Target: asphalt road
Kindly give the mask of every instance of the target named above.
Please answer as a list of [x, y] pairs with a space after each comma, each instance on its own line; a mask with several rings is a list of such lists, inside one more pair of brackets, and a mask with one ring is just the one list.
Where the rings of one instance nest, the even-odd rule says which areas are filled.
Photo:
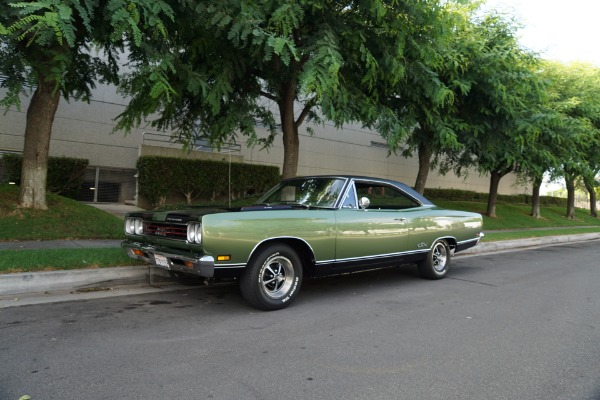
[[269, 313], [256, 311], [245, 305], [236, 287], [199, 287], [186, 290], [0, 309], [0, 400], [16, 400], [27, 393], [33, 400], [54, 399], [279, 399], [600, 399], [600, 269], [598, 241], [525, 251], [455, 259], [447, 280], [427, 281], [419, 279], [413, 266], [305, 282], [297, 301], [287, 309]]

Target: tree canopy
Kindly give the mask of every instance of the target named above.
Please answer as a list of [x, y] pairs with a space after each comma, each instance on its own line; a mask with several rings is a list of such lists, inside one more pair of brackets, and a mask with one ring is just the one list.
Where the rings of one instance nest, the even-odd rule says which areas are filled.
[[[205, 1], [181, 2], [176, 10], [176, 22], [165, 44], [171, 51], [156, 47], [155, 52], [171, 55], [162, 62], [172, 93], [148, 84], [148, 75], [141, 67], [128, 79], [125, 92], [134, 98], [120, 120], [120, 127], [128, 128], [141, 122], [144, 117], [159, 114], [153, 122], [156, 127], [175, 131], [177, 136], [184, 141], [199, 136], [206, 137], [218, 144], [234, 139], [237, 134], [249, 135], [251, 143], [271, 144], [277, 134], [282, 134], [284, 151], [283, 178], [295, 176], [299, 157], [298, 129], [306, 120], [318, 123], [326, 119], [340, 126], [349, 122], [360, 122], [397, 143], [413, 126], [403, 122], [389, 105], [382, 101], [402, 82], [410, 83], [412, 78], [410, 55], [420, 53], [422, 59], [430, 52], [429, 32], [437, 28], [443, 9], [441, 0], [426, 0], [417, 2], [369, 0], [354, 2], [308, 1], [292, 2], [282, 1], [244, 2], [237, 0]], [[133, 55], [142, 65], [146, 63], [147, 49], [142, 48]], [[257, 122], [267, 127], [268, 135], [260, 137], [256, 129]]]
[[[567, 187], [568, 201], [567, 218], [574, 218], [575, 183], [578, 178], [583, 179], [591, 196], [595, 198], [595, 179], [600, 171], [600, 102], [600, 68], [587, 64], [578, 63], [566, 64], [555, 62], [545, 62], [540, 73], [548, 82], [548, 101], [543, 105], [555, 115], [554, 122], [549, 128], [556, 140], [546, 143], [546, 147], [556, 158], [556, 163], [547, 166], [547, 170], [555, 177], [563, 176]], [[592, 213], [595, 213], [595, 202], [593, 200]]]
[[490, 183], [487, 216], [495, 217], [495, 205], [500, 179], [518, 167], [523, 167], [528, 159], [523, 156], [536, 136], [535, 116], [541, 97], [542, 87], [535, 71], [538, 60], [534, 54], [521, 47], [518, 42], [516, 32], [517, 28], [514, 22], [497, 14], [488, 14], [474, 25], [472, 34], [478, 46], [472, 54], [471, 62], [464, 74], [469, 77], [470, 87], [467, 93], [458, 100], [457, 114], [461, 121], [458, 140], [461, 146], [458, 151], [447, 152], [442, 167], [442, 172], [451, 169], [458, 175], [463, 175], [468, 168], [474, 167], [481, 173], [490, 174]]
[[17, 2], [5, 1], [0, 4], [0, 74], [6, 76], [0, 85], [7, 89], [6, 95], [0, 102], [5, 108], [21, 106], [21, 97], [33, 92], [27, 113], [20, 199], [20, 205], [24, 207], [46, 209], [46, 184], [48, 153], [53, 119], [61, 97], [88, 100], [92, 90], [98, 82], [117, 83], [119, 56], [125, 48], [140, 47], [149, 40], [157, 41], [166, 34], [164, 21], [172, 19], [173, 13], [167, 1], [155, 0], [40, 0]]

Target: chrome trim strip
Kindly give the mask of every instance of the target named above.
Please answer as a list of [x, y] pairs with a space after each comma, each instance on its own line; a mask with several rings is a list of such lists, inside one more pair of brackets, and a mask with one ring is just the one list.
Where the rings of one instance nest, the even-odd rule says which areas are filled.
[[298, 237], [288, 236], [280, 236], [276, 237], [272, 237], [261, 240], [258, 244], [256, 244], [249, 254], [248, 261], [249, 263], [249, 261], [256, 250], [257, 248], [265, 242], [273, 240], [282, 239], [290, 239], [299, 240], [306, 244], [310, 250], [313, 256], [314, 256], [315, 253], [312, 247], [307, 241], [303, 239]]
[[475, 239], [470, 239], [458, 242], [457, 241], [457, 245], [461, 245], [462, 244], [480, 240], [480, 238], [473, 238]]
[[[370, 182], [378, 184], [384, 186], [392, 187], [399, 191], [406, 196], [415, 202], [419, 207], [423, 207], [425, 205], [420, 200], [414, 197], [410, 194], [404, 191], [402, 188], [395, 185], [391, 181], [380, 180], [373, 178], [368, 179], [359, 177], [353, 177], [352, 180], [353, 183], [360, 182], [368, 183]], [[358, 199], [358, 192], [357, 197]]]
[[423, 250], [416, 250], [403, 252], [384, 254], [367, 256], [363, 257], [356, 257], [339, 259], [318, 261], [314, 265], [337, 263], [342, 262], [356, 261], [367, 260], [372, 260], [388, 258], [399, 256], [410, 255], [416, 254], [425, 253], [430, 251], [430, 249], [425, 249]]
[[247, 264], [217, 264], [219, 265], [215, 265], [215, 269], [228, 269], [241, 268], [245, 268]]

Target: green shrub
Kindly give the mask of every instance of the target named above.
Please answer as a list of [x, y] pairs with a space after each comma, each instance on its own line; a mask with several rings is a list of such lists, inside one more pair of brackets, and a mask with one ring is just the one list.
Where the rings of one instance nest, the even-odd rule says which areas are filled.
[[[425, 197], [433, 201], [437, 200], [458, 201], [483, 202], [487, 202], [489, 194], [477, 192], [455, 189], [435, 189], [427, 188], [424, 192]], [[498, 195], [497, 200], [498, 203], [517, 204], [531, 204], [532, 195], [521, 194], [519, 195]], [[540, 196], [540, 202], [542, 206], [562, 206], [566, 207], [567, 199], [547, 196]]]
[[7, 153], [3, 155], [0, 159], [0, 164], [4, 172], [4, 182], [11, 182], [20, 183], [22, 159], [22, 155], [18, 154]]
[[[49, 157], [48, 161], [47, 184], [47, 188], [50, 192], [75, 199], [79, 194], [85, 170], [89, 164], [88, 160], [84, 159], [65, 157]], [[5, 171], [6, 180], [20, 185], [23, 156], [20, 154], [4, 154], [0, 161]]]
[[229, 178], [231, 174], [231, 193], [233, 199], [243, 197], [264, 191], [274, 185], [280, 180], [278, 167], [237, 163], [231, 163], [231, 171], [229, 163], [221, 161], [203, 160], [153, 156], [143, 156], [138, 159], [137, 165], [138, 175], [138, 194], [150, 202], [153, 207], [159, 207], [163, 205], [168, 197], [174, 194], [184, 196], [188, 205], [195, 199], [216, 201], [215, 200], [228, 197], [229, 189]]

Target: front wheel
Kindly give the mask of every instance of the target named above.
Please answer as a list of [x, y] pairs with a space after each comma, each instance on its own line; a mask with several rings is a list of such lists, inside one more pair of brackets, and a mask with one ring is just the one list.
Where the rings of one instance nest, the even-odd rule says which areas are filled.
[[298, 293], [302, 282], [302, 267], [299, 257], [291, 247], [283, 244], [276, 244], [264, 248], [252, 257], [240, 282], [240, 287], [242, 295], [249, 304], [259, 309], [266, 310], [275, 310], [285, 308], [294, 300]]
[[450, 266], [451, 260], [451, 254], [450, 249], [446, 241], [440, 240], [434, 243], [425, 260], [418, 263], [418, 271], [421, 277], [428, 279], [440, 279], [444, 278]]

